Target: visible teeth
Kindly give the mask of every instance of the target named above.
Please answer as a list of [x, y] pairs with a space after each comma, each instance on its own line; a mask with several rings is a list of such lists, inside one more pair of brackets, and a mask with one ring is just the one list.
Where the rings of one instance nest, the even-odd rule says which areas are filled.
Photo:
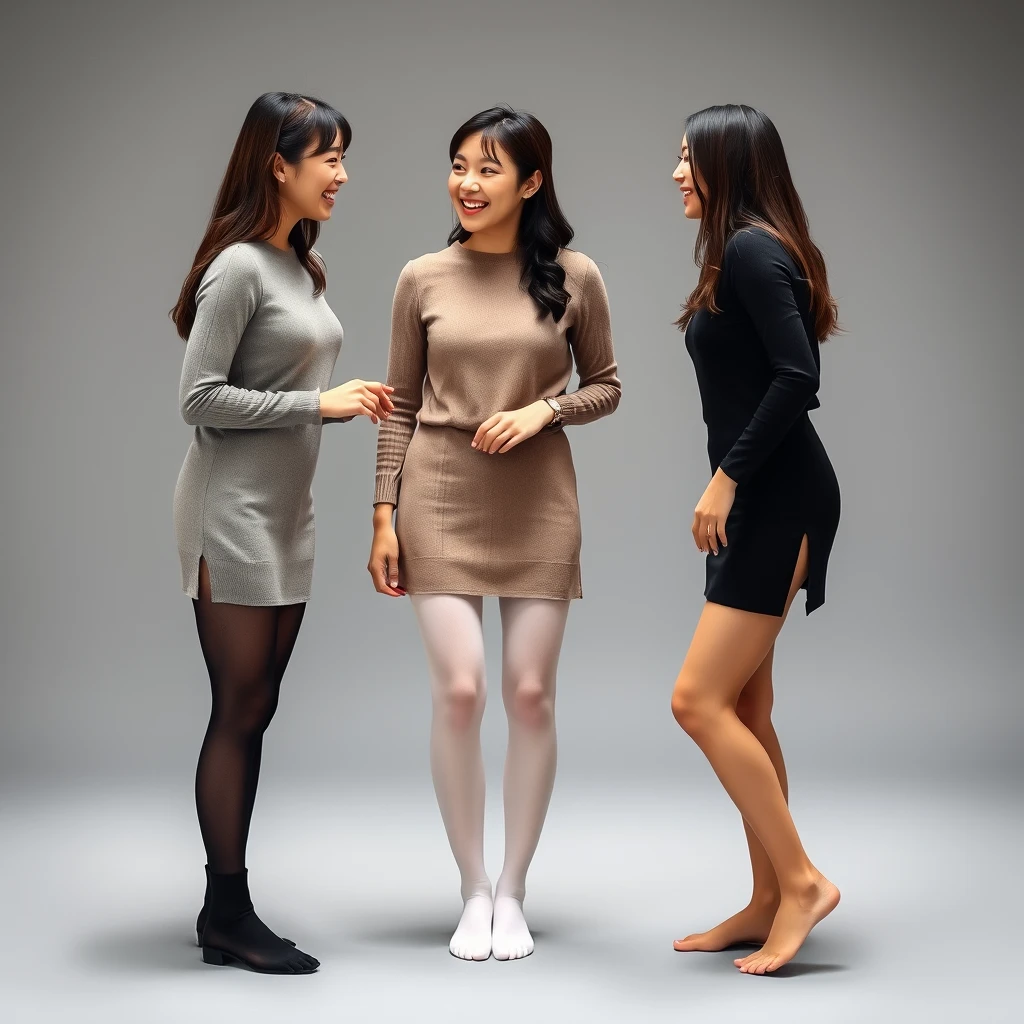
[[462, 204], [468, 208], [474, 209], [478, 209], [482, 208], [487, 205], [487, 203], [479, 202], [473, 202], [465, 200], [462, 200]]

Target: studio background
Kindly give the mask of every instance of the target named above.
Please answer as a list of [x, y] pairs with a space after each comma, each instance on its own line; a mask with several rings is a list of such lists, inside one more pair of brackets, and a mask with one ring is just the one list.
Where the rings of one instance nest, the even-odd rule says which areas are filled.
[[[703, 601], [703, 563], [688, 534], [693, 507], [708, 479], [705, 433], [691, 364], [672, 321], [695, 281], [694, 236], [672, 181], [685, 114], [715, 102], [746, 102], [764, 109], [778, 126], [847, 331], [822, 347], [821, 409], [811, 415], [841, 480], [843, 511], [823, 608], [806, 620], [800, 593], [775, 656], [776, 720], [795, 792], [836, 793], [827, 842], [855, 862], [858, 837], [880, 826], [866, 792], [893, 799], [892, 817], [955, 792], [972, 808], [998, 794], [995, 821], [1020, 823], [1022, 602], [1020, 241], [1019, 14], [1011, 4], [903, 3], [476, 2], [23, 3], [10, 12], [1, 77], [8, 102], [2, 290], [0, 687], [0, 794], [9, 813], [36, 814], [44, 797], [72, 810], [132, 790], [132, 808], [153, 807], [148, 793], [174, 794], [181, 849], [203, 860], [187, 802], [210, 699], [190, 603], [180, 591], [170, 498], [191, 435], [176, 407], [183, 346], [167, 316], [195, 252], [244, 112], [263, 90], [312, 92], [341, 109], [354, 126], [347, 182], [317, 244], [328, 265], [328, 299], [346, 329], [334, 381], [385, 376], [391, 296], [405, 261], [444, 246], [453, 217], [446, 189], [448, 139], [469, 115], [502, 101], [537, 114], [554, 137], [554, 182], [580, 249], [599, 263], [609, 294], [624, 398], [614, 417], [570, 430], [583, 521], [583, 599], [572, 608], [558, 676], [559, 776], [550, 821], [568, 822], [577, 800], [596, 809], [574, 838], [617, 833], [612, 805], [667, 823], [680, 856], [700, 844], [700, 819], [686, 819], [684, 800], [704, 799], [723, 816], [721, 846], [700, 851], [700, 865], [727, 855], [743, 883], [742, 836], [705, 760], [672, 720], [668, 697]], [[382, 818], [404, 806], [438, 860], [438, 891], [454, 887], [427, 770], [428, 691], [424, 658], [409, 603], [375, 595], [367, 573], [376, 429], [366, 420], [326, 427], [316, 479], [317, 555], [314, 591], [264, 752], [265, 812], [294, 806], [288, 787], [355, 800], [370, 792]], [[483, 736], [492, 795], [498, 791], [503, 743], [496, 604], [486, 603], [491, 695]], [[26, 825], [8, 857], [35, 860], [49, 828], [73, 849], [76, 817]], [[308, 819], [297, 818], [279, 870], [299, 858]], [[687, 867], [651, 861], [642, 870], [669, 875], [682, 893]], [[980, 846], [997, 866], [1006, 834], [1001, 824]], [[117, 843], [88, 864], [116, 877]], [[947, 854], [967, 839], [940, 813]], [[861, 825], [843, 830], [842, 800], [861, 807]], [[41, 1019], [50, 1003], [26, 998], [21, 1019]], [[878, 851], [877, 878], [892, 881], [891, 856]], [[118, 816], [118, 844], [142, 827]], [[270, 843], [258, 803], [253, 842]], [[823, 992], [814, 1019], [827, 1017], [836, 993]], [[95, 990], [96, 1008], [130, 1011]], [[1003, 1004], [990, 986], [986, 1006], [996, 1020]], [[674, 934], [654, 935], [659, 957]]]

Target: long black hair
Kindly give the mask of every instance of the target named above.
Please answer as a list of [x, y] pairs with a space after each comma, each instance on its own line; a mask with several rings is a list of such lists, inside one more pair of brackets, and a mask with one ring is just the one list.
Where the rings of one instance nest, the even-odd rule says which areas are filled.
[[[566, 248], [575, 235], [557, 202], [552, 175], [552, 144], [548, 131], [534, 115], [502, 105], [480, 112], [463, 124], [452, 137], [449, 157], [453, 161], [466, 137], [480, 133], [482, 150], [490, 157], [496, 159], [495, 144], [500, 145], [514, 162], [519, 186], [538, 169], [543, 179], [540, 189], [524, 204], [518, 234], [518, 249], [523, 261], [522, 284], [544, 312], [550, 313], [556, 324], [563, 317], [570, 297], [564, 286], [566, 272], [556, 259], [559, 249]], [[472, 235], [457, 223], [449, 236], [448, 243], [465, 242]]]
[[[675, 324], [683, 331], [699, 308], [718, 314], [715, 298], [727, 241], [736, 231], [757, 226], [775, 237], [797, 262], [808, 282], [817, 338], [822, 342], [838, 330], [838, 306], [830, 291], [824, 257], [810, 237], [807, 215], [793, 182], [781, 138], [773, 122], [761, 110], [745, 105], [729, 104], [709, 107], [689, 115], [684, 126], [694, 187], [703, 208], [693, 256], [700, 270], [699, 280]], [[710, 195], [705, 195], [697, 179], [699, 173]]]
[[[341, 113], [317, 97], [283, 92], [267, 92], [258, 97], [248, 111], [230, 157], [209, 222], [189, 272], [180, 291], [178, 302], [170, 312], [181, 338], [187, 340], [196, 314], [196, 296], [202, 277], [216, 256], [234, 243], [266, 238], [276, 230], [280, 219], [279, 185], [273, 175], [273, 159], [278, 152], [288, 164], [299, 164], [309, 146], [316, 144], [315, 156], [331, 148], [340, 130], [344, 153], [353, 138], [349, 123]], [[305, 218], [298, 221], [287, 239], [314, 281], [314, 296], [325, 292], [327, 271], [313, 247], [319, 233], [319, 222]]]

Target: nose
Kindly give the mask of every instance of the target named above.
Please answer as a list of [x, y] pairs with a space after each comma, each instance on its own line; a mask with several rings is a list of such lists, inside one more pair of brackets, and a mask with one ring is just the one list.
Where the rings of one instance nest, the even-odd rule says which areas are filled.
[[480, 185], [474, 181], [464, 181], [460, 187], [460, 191], [467, 192], [480, 192]]

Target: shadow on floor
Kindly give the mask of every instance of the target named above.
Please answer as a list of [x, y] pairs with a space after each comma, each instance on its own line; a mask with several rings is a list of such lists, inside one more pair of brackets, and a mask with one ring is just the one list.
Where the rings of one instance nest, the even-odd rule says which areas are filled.
[[106, 932], [85, 937], [79, 944], [76, 951], [78, 958], [87, 965], [107, 971], [133, 973], [149, 971], [188, 972], [211, 969], [202, 962], [200, 950], [196, 944], [194, 932], [185, 921], [157, 922], [127, 930]]

